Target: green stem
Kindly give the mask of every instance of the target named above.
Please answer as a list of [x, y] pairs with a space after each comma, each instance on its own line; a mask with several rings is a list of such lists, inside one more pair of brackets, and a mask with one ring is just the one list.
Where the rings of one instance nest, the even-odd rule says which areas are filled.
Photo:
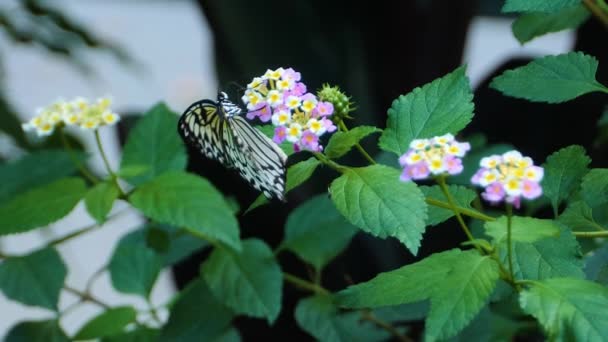
[[608, 26], [608, 13], [607, 13], [602, 9], [602, 5], [606, 5], [605, 4], [599, 5], [596, 1], [592, 0], [583, 0], [583, 3], [592, 14], [605, 25]]
[[403, 335], [392, 325], [379, 319], [375, 316], [368, 310], [362, 310], [361, 314], [362, 314], [361, 318], [368, 321], [373, 323], [379, 327], [385, 330], [394, 336], [398, 341], [405, 342], [413, 342], [413, 340], [408, 337]]
[[596, 232], [573, 232], [573, 235], [580, 238], [591, 238], [604, 237], [608, 237], [608, 231], [600, 231]]
[[333, 161], [328, 158], [323, 154], [318, 152], [313, 152], [313, 155], [320, 161], [325, 165], [328, 166], [336, 171], [340, 173], [344, 173], [348, 168]]
[[68, 154], [70, 158], [74, 164], [78, 169], [82, 175], [94, 184], [99, 182], [99, 179], [89, 172], [87, 168], [82, 165], [78, 160], [74, 154], [74, 152], [65, 135], [63, 129], [59, 129], [59, 133], [61, 141]]
[[107, 304], [92, 296], [91, 294], [83, 292], [65, 285], [64, 285], [63, 289], [81, 298], [81, 300], [86, 301], [97, 304], [105, 309], [109, 309], [111, 306]]
[[149, 298], [148, 297], [147, 302], [149, 308], [149, 312], [154, 320], [158, 323], [162, 325], [163, 322], [162, 321], [160, 318], [156, 309], [152, 304]]
[[99, 228], [99, 224], [93, 224], [89, 226], [88, 226], [59, 238], [55, 239], [47, 243], [48, 246], [53, 246], [58, 245], [70, 240], [79, 236], [87, 233], [95, 229]]
[[604, 11], [608, 13], [608, 4], [604, 1], [606, 0], [597, 0], [597, 5]]
[[[475, 239], [471, 233], [468, 227], [464, 221], [460, 212], [455, 204], [454, 200], [450, 193], [446, 183], [444, 176], [438, 176], [436, 180], [441, 189], [443, 193], [446, 197], [450, 206], [450, 209], [454, 212], [457, 219], [462, 229], [470, 241], [474, 241]], [[483, 254], [481, 247], [474, 243], [474, 246], [479, 252]]]
[[[375, 165], [376, 163], [374, 159], [365, 151], [361, 145], [357, 142], [355, 145], [355, 147], [362, 155], [371, 165]], [[345, 132], [348, 132], [349, 130], [345, 123], [341, 120], [339, 123], [339, 128]]]
[[94, 273], [91, 276], [88, 280], [86, 285], [85, 287], [85, 291], [86, 293], [90, 293], [94, 283], [106, 270], [108, 266], [106, 265], [104, 265]]
[[313, 283], [300, 278], [291, 274], [284, 272], [283, 277], [286, 281], [291, 283], [300, 288], [311, 291], [318, 294], [328, 295], [332, 294], [329, 291], [319, 285]]
[[119, 184], [118, 179], [111, 167], [101, 141], [98, 129], [95, 129], [94, 132], [97, 147], [103, 160], [105, 167], [107, 171], [110, 176], [111, 180], [119, 191], [119, 197], [126, 200], [126, 196]]
[[507, 254], [509, 270], [509, 274], [512, 280], [515, 281], [513, 269], [512, 250], [512, 205], [509, 203], [506, 204], [507, 220]]
[[[456, 206], [455, 209], [462, 214], [477, 219], [484, 221], [495, 221], [495, 218], [473, 210], [464, 207]], [[445, 202], [430, 198], [426, 198], [426, 203], [435, 206], [440, 207], [446, 209], [454, 209], [450, 204]]]

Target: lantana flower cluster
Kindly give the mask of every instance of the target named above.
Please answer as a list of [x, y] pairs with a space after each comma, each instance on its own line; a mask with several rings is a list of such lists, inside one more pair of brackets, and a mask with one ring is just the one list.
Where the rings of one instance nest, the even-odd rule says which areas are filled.
[[248, 111], [246, 117], [251, 120], [257, 117], [263, 122], [271, 121], [275, 128], [273, 142], [280, 143], [287, 141], [293, 143], [295, 151], [306, 150], [317, 152], [323, 149], [318, 139], [326, 133], [335, 131], [336, 127], [330, 119], [334, 111], [332, 103], [321, 101], [313, 94], [308, 92], [305, 84], [301, 82], [301, 74], [290, 68], [279, 68], [275, 70], [267, 70], [263, 76], [254, 78], [248, 85], [242, 100], [246, 104]]
[[399, 158], [399, 163], [404, 169], [400, 178], [404, 181], [427, 179], [430, 175], [448, 174], [451, 175], [459, 174], [463, 169], [461, 158], [470, 150], [470, 144], [466, 142], [457, 142], [452, 134], [447, 134], [442, 136], [434, 137], [430, 139], [415, 139], [410, 144], [410, 149]]
[[73, 126], [78, 126], [86, 130], [94, 130], [101, 126], [115, 124], [120, 120], [120, 116], [110, 109], [111, 101], [108, 97], [98, 98], [93, 104], [86, 99], [79, 97], [69, 101], [59, 100], [46, 107], [37, 110], [37, 115], [27, 122], [22, 125], [24, 131], [35, 131], [38, 136], [47, 136], [52, 134], [56, 128], [62, 125]]
[[481, 159], [480, 164], [480, 168], [471, 179], [472, 183], [486, 188], [481, 195], [486, 200], [493, 203], [498, 203], [504, 201], [513, 204], [517, 209], [520, 205], [522, 198], [530, 200], [537, 198], [542, 195], [542, 188], [540, 183], [544, 175], [543, 167], [535, 166], [531, 158], [522, 156], [520, 152], [513, 150], [500, 155], [493, 155]]

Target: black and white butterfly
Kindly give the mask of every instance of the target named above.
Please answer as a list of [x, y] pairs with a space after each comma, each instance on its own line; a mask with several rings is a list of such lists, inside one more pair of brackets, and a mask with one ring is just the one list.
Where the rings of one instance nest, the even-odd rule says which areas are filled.
[[256, 189], [262, 191], [266, 197], [284, 200], [286, 169], [285, 167], [287, 156], [275, 143], [261, 132], [252, 126], [241, 116], [242, 110], [239, 106], [230, 101], [226, 93], [218, 92], [217, 102], [207, 99], [196, 102], [189, 106], [179, 119], [178, 130], [184, 141], [198, 148], [202, 154], [209, 158], [217, 160], [226, 167], [236, 169], [243, 178]]

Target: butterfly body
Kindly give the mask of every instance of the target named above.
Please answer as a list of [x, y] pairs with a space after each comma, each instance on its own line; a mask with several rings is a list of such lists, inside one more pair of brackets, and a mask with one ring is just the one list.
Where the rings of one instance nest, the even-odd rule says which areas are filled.
[[217, 102], [207, 99], [196, 102], [189, 106], [179, 119], [178, 130], [183, 139], [188, 143], [194, 146], [206, 157], [218, 161], [227, 168], [236, 169], [247, 182], [256, 189], [263, 192], [266, 197], [284, 200], [285, 180], [285, 165], [287, 157], [283, 151], [271, 140], [251, 125], [241, 116], [242, 109], [230, 101], [225, 93], [219, 92]]

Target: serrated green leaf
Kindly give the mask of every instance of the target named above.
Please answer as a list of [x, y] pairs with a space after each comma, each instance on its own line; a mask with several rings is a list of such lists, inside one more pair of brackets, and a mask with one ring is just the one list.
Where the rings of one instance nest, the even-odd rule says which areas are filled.
[[455, 249], [434, 254], [418, 262], [400, 268], [396, 270], [381, 273], [369, 281], [348, 287], [337, 294], [337, 302], [342, 306], [350, 308], [375, 308], [385, 306], [390, 306], [421, 301], [430, 297], [435, 284], [441, 283], [452, 266], [462, 254], [462, 250]]
[[[275, 128], [273, 125], [260, 125], [254, 127], [256, 128], [269, 138], [273, 140]], [[288, 157], [293, 154], [294, 152], [293, 144], [287, 141], [282, 142], [284, 143], [278, 144], [278, 145]]]
[[303, 260], [311, 264], [319, 271], [330, 261], [344, 250], [357, 230], [349, 223], [342, 216], [335, 208], [326, 193], [311, 198], [293, 211], [288, 218], [285, 229], [285, 236], [280, 248], [287, 249], [295, 253]]
[[10, 258], [3, 261], [0, 265], [0, 289], [7, 298], [14, 300], [26, 305], [37, 306], [54, 310], [58, 309], [57, 305], [60, 293], [64, 283], [67, 273], [67, 269], [60, 256], [55, 249], [48, 247], [25, 256]]
[[487, 303], [495, 287], [500, 275], [498, 263], [487, 256], [481, 256], [476, 251], [463, 252], [451, 267], [451, 270], [439, 284], [432, 284], [436, 287], [432, 290], [431, 309], [426, 321], [425, 340], [430, 341], [447, 339], [454, 336], [469, 324], [470, 322]]
[[203, 278], [196, 278], [180, 295], [177, 301], [171, 308], [170, 316], [168, 321], [162, 329], [159, 341], [174, 341], [178, 342], [201, 341], [210, 341], [221, 336], [229, 327], [233, 316], [232, 312], [214, 297]]
[[125, 327], [136, 320], [137, 312], [133, 307], [127, 306], [122, 306], [108, 309], [99, 315], [90, 320], [75, 334], [74, 339], [78, 340], [87, 339], [92, 339], [114, 335], [122, 332]]
[[0, 206], [0, 235], [4, 235], [24, 232], [51, 224], [67, 215], [77, 204], [86, 192], [86, 187], [84, 181], [78, 178], [64, 178], [42, 186], [16, 196], [11, 200]]
[[[57, 150], [41, 150], [27, 155], [13, 162], [0, 165], [0, 178], [4, 182], [0, 188], [0, 205], [17, 194], [27, 191], [75, 173], [77, 169], [68, 152]], [[74, 152], [73, 157], [77, 162], [82, 163], [85, 161], [85, 153]]]
[[554, 209], [554, 213], [558, 214], [558, 208], [561, 202], [569, 197], [578, 186], [582, 177], [588, 172], [588, 165], [591, 160], [587, 155], [583, 147], [577, 145], [573, 145], [562, 149], [550, 155], [542, 166], [544, 169], [544, 177], [541, 183], [545, 196], [549, 198]]
[[[559, 237], [547, 238], [530, 243], [518, 242], [514, 242], [512, 255], [513, 261], [513, 271], [516, 279], [530, 279], [534, 280], [555, 277], [568, 277], [583, 278], [584, 274], [582, 270], [583, 266], [580, 253], [580, 247], [576, 239], [568, 229], [562, 229], [560, 233]], [[500, 254], [503, 262], [507, 263], [506, 250], [506, 240], [502, 245]]]
[[[476, 192], [466, 187], [455, 185], [451, 185], [448, 187], [450, 193], [454, 200], [456, 205], [460, 207], [472, 209], [470, 204], [477, 196]], [[428, 215], [427, 224], [433, 226], [438, 224], [454, 216], [454, 212], [450, 209], [446, 209], [431, 205], [428, 206]], [[438, 185], [434, 186], [421, 186], [419, 187], [425, 197], [448, 203], [449, 202]]]
[[358, 126], [346, 132], [337, 132], [332, 135], [326, 147], [324, 152], [326, 156], [333, 159], [338, 158], [349, 152], [351, 148], [357, 144], [361, 140], [372, 133], [381, 132], [379, 128], [371, 126]]
[[558, 221], [574, 231], [587, 231], [592, 230], [603, 229], [594, 219], [592, 213], [592, 209], [583, 201], [577, 201], [568, 205], [568, 206], [562, 213], [558, 218]]
[[569, 278], [555, 278], [532, 282], [529, 288], [520, 293], [520, 304], [523, 310], [534, 317], [541, 323], [551, 340], [576, 341], [603, 341], [608, 335], [608, 292], [607, 288], [595, 283], [585, 280]]
[[[303, 183], [310, 178], [320, 163], [316, 158], [312, 157], [308, 159], [297, 163], [289, 167], [287, 171], [286, 180], [286, 185], [285, 194], [289, 193], [292, 190]], [[268, 199], [262, 194], [249, 206], [249, 208], [244, 212], [246, 213], [262, 205], [269, 203]]]
[[403, 182], [399, 180], [400, 171], [380, 164], [367, 167], [347, 169], [344, 174], [332, 182], [330, 190], [332, 199], [338, 211], [354, 225], [369, 233], [382, 238], [393, 236], [406, 245], [411, 252], [416, 256], [425, 227], [425, 222], [427, 218], [427, 206], [423, 194], [413, 182]]
[[547, 13], [533, 12], [522, 15], [512, 23], [512, 32], [521, 44], [531, 41], [535, 38], [549, 33], [576, 28], [586, 21], [590, 15], [589, 11], [582, 5], [565, 8], [558, 12], [552, 13]]
[[230, 247], [240, 251], [239, 228], [235, 216], [231, 209], [226, 203], [221, 193], [207, 180], [194, 175], [178, 171], [170, 171], [138, 187], [129, 199], [132, 205], [140, 210], [147, 216], [159, 222], [169, 224], [174, 226], [183, 227], [193, 234], [216, 239]]
[[[178, 116], [163, 103], [159, 103], [149, 110], [137, 123], [128, 136], [123, 152], [123, 156], [119, 173], [130, 183], [137, 186], [158, 176], [167, 171], [174, 170], [184, 170], [187, 162], [186, 150], [177, 130]], [[132, 175], [128, 174], [135, 168], [140, 170], [145, 167], [145, 171]]]
[[378, 308], [373, 311], [373, 315], [385, 321], [392, 322], [403, 322], [421, 320], [427, 316], [430, 309], [430, 301], [428, 300], [418, 302]]
[[608, 203], [608, 169], [592, 169], [589, 173], [584, 176], [581, 185], [581, 194], [588, 206], [592, 208]]
[[603, 247], [596, 250], [590, 256], [586, 258], [585, 267], [585, 273], [588, 280], [594, 281], [608, 287], [608, 245], [604, 245]]
[[160, 332], [158, 329], [153, 329], [146, 327], [140, 327], [136, 329], [128, 332], [106, 337], [101, 339], [102, 342], [141, 342], [158, 341], [158, 339]]
[[144, 239], [139, 237], [143, 235], [139, 230], [123, 237], [116, 246], [110, 259], [109, 266], [110, 279], [114, 288], [120, 292], [140, 295], [147, 299], [163, 266], [161, 256], [152, 249], [147, 246]]
[[[553, 220], [543, 219], [539, 219], [528, 217], [513, 216], [511, 224], [511, 237], [512, 241], [521, 242], [526, 242], [530, 243], [549, 237], [555, 237], [559, 236], [561, 229], [560, 225]], [[507, 238], [507, 216], [502, 216], [497, 219], [498, 220], [486, 222], [484, 226], [486, 234], [494, 239], [494, 243], [497, 244], [504, 243]]]
[[108, 214], [112, 208], [114, 201], [119, 197], [119, 191], [115, 184], [105, 182], [99, 183], [87, 192], [84, 199], [86, 208], [89, 213], [100, 225], [104, 223]]
[[281, 309], [282, 287], [282, 275], [280, 267], [276, 260], [272, 251], [263, 241], [255, 239], [243, 240], [243, 248], [241, 253], [237, 254], [224, 249], [215, 249], [210, 256], [201, 267], [201, 273], [216, 298], [221, 298], [224, 303], [236, 312], [256, 317], [265, 317], [270, 324], [275, 321]]
[[530, 323], [514, 320], [495, 313], [486, 307], [480, 311], [472, 322], [456, 336], [448, 341], [451, 342], [488, 341], [505, 342], [513, 341], [517, 333], [524, 328], [529, 327]]
[[[508, 70], [493, 79], [490, 86], [508, 96], [525, 99], [536, 102], [558, 103], [571, 100], [584, 94], [596, 91], [608, 91], [606, 87], [596, 81], [595, 76], [599, 62], [593, 57], [576, 51], [564, 54], [544, 57], [537, 59], [526, 65], [512, 70]], [[552, 86], [547, 87], [548, 83]]]
[[435, 80], [395, 100], [388, 112], [387, 127], [381, 136], [379, 144], [382, 149], [401, 155], [407, 151], [412, 140], [419, 138], [428, 138], [449, 133], [455, 134], [468, 124], [473, 116], [474, 105], [472, 101], [473, 96], [468, 79], [465, 74], [465, 67], [460, 67], [451, 73]]
[[535, 12], [554, 13], [580, 4], [581, 0], [506, 0], [506, 1], [502, 9], [502, 13], [517, 12]]
[[69, 342], [69, 339], [61, 328], [57, 320], [48, 320], [44, 321], [27, 321], [21, 322], [11, 328], [5, 337], [5, 342]]
[[300, 300], [295, 311], [295, 317], [298, 324], [302, 329], [312, 335], [317, 341], [337, 342], [342, 341], [346, 342], [357, 341], [372, 341], [385, 340], [387, 336], [374, 331], [374, 327], [369, 323], [361, 321], [359, 313], [345, 314], [339, 314], [338, 309], [333, 303], [331, 297], [318, 295]]
[[457, 175], [450, 176], [447, 180], [450, 183], [471, 186], [471, 178], [480, 167], [480, 162], [483, 157], [496, 154], [502, 154], [515, 148], [511, 145], [505, 144], [496, 144], [483, 147], [477, 149], [473, 148], [463, 159], [463, 172]]

